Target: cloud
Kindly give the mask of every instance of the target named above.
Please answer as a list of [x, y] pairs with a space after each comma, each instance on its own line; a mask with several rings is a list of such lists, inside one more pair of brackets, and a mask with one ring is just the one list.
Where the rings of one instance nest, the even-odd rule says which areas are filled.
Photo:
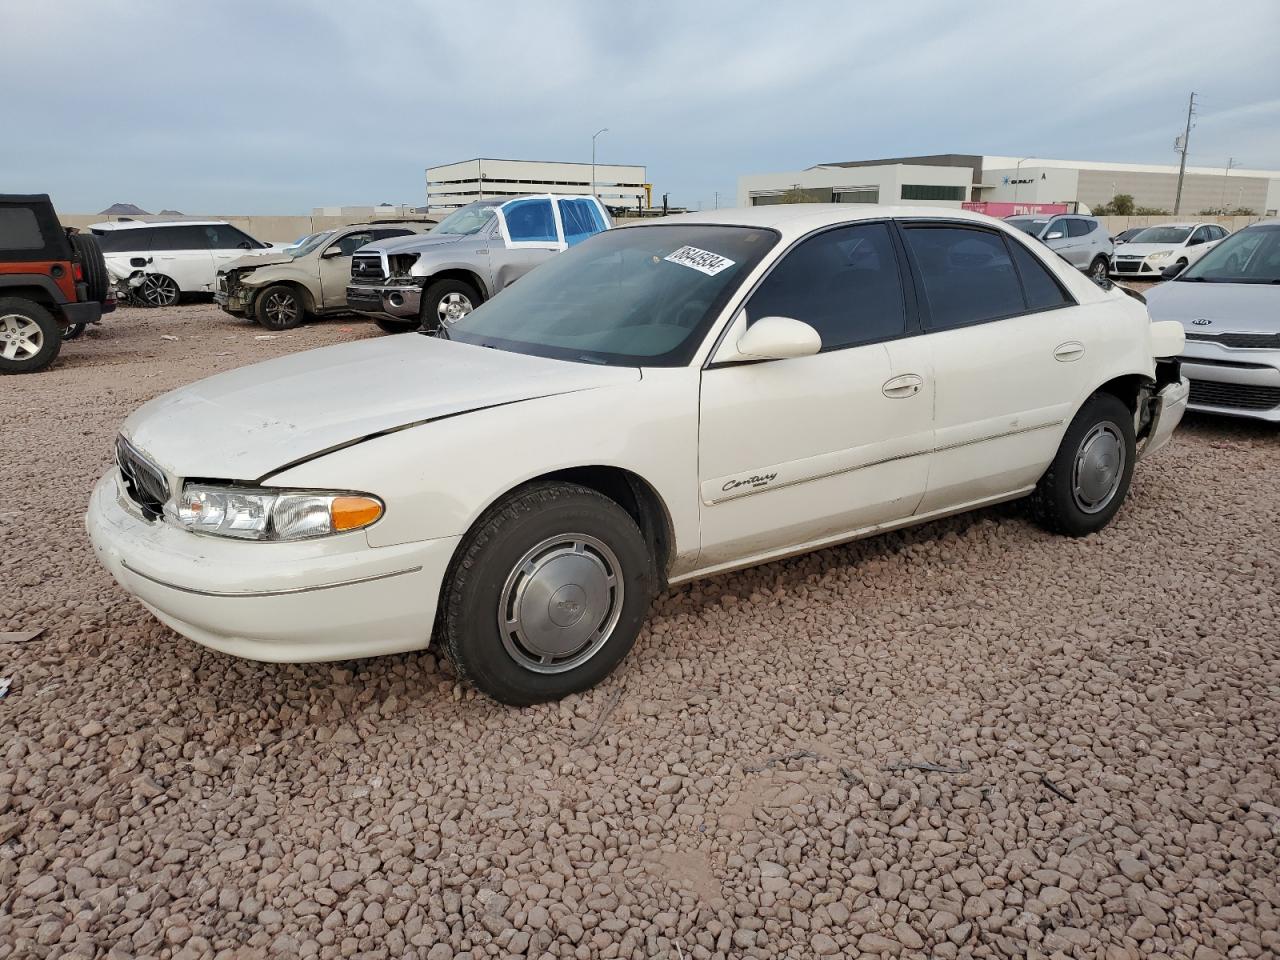
[[733, 195], [738, 175], [845, 159], [950, 151], [1157, 162], [1169, 160], [1188, 92], [1198, 90], [1205, 101], [1192, 145], [1195, 162], [1280, 168], [1280, 126], [1271, 121], [1277, 101], [1258, 79], [1273, 76], [1280, 7], [1270, 0], [1239, 0], [1212, 14], [1214, 36], [1231, 36], [1231, 70], [1206, 48], [1203, 3], [1169, 0], [1140, 29], [1115, 21], [1112, 3], [926, 2], [654, 2], [626, 6], [575, 0], [540, 5], [499, 0], [467, 5], [433, 2], [361, 3], [230, 0], [214, 5], [138, 0], [125, 4], [62, 0], [57, 17], [24, 0], [0, 0], [0, 23], [23, 42], [9, 45], [0, 66], [7, 142], [0, 154], [0, 181], [7, 189], [48, 190], [65, 211], [95, 211], [116, 200], [209, 213], [302, 213], [325, 203], [421, 202], [425, 166], [478, 156], [589, 160], [591, 134], [602, 126], [601, 161], [644, 163], [657, 192], [689, 206]]

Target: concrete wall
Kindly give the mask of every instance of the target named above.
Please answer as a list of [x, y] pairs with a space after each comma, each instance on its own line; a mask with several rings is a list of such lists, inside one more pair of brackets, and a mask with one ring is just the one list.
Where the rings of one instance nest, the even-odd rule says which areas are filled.
[[1170, 223], [1207, 222], [1220, 224], [1230, 232], [1234, 232], [1259, 221], [1262, 217], [1243, 217], [1221, 216], [1202, 217], [1192, 216], [1107, 216], [1099, 218], [1113, 236], [1130, 227], [1142, 227]]
[[[202, 215], [182, 218], [197, 220], [220, 220], [228, 222], [241, 229], [256, 239], [271, 242], [291, 242], [303, 236], [352, 223], [371, 222], [368, 216], [267, 216]], [[60, 213], [59, 217], [64, 226], [73, 226], [83, 229], [93, 224], [123, 218], [84, 214], [67, 214]], [[135, 218], [130, 219], [167, 219], [163, 218]]]

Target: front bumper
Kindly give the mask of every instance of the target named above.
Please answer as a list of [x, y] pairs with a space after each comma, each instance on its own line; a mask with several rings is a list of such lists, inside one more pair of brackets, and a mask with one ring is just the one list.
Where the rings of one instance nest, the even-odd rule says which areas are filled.
[[346, 287], [347, 306], [350, 310], [364, 314], [402, 320], [418, 320], [422, 293], [422, 286], [411, 284], [392, 284], [377, 286], [359, 284]]
[[1182, 377], [1175, 383], [1167, 383], [1153, 398], [1150, 408], [1152, 420], [1146, 439], [1139, 454], [1139, 459], [1145, 458], [1168, 445], [1176, 428], [1182, 420], [1188, 405], [1190, 385], [1187, 377]]
[[213, 299], [224, 311], [236, 316], [246, 316], [252, 313], [253, 307], [253, 296], [256, 291], [241, 286], [233, 293], [229, 293], [223, 290], [214, 291]]
[[85, 523], [97, 557], [122, 587], [137, 598], [163, 623], [197, 643], [234, 656], [273, 662], [310, 662], [365, 657], [427, 648], [441, 584], [459, 537], [373, 548], [362, 532], [296, 543], [261, 543], [227, 540], [193, 534], [164, 521], [149, 522], [137, 514], [121, 490], [113, 467], [95, 485]]
[[1280, 350], [1266, 349], [1232, 348], [1216, 343], [1188, 339], [1181, 357], [1182, 371], [1191, 381], [1189, 409], [1199, 412], [1255, 419], [1280, 424]]
[[1123, 278], [1161, 279], [1163, 268], [1176, 261], [1167, 259], [1154, 263], [1145, 258], [1139, 259], [1128, 259], [1112, 256], [1109, 276]]

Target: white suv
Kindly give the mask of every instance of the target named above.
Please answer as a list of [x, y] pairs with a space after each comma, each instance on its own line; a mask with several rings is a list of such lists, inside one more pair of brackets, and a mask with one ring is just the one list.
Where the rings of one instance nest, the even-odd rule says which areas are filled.
[[152, 222], [127, 220], [97, 223], [89, 228], [102, 248], [108, 269], [121, 293], [132, 296], [151, 306], [171, 306], [182, 293], [210, 293], [214, 291], [218, 269], [241, 257], [273, 252], [277, 246], [257, 240], [225, 221], [198, 221], [192, 220]]

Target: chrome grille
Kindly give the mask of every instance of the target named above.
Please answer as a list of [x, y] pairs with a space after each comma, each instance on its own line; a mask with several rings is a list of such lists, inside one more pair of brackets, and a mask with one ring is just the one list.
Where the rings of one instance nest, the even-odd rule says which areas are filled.
[[381, 254], [357, 254], [352, 257], [351, 276], [353, 281], [362, 282], [377, 282], [385, 279]]
[[139, 507], [148, 519], [155, 519], [160, 516], [164, 505], [169, 498], [169, 486], [163, 471], [149, 460], [122, 436], [118, 436], [116, 442], [116, 461], [126, 493]]

